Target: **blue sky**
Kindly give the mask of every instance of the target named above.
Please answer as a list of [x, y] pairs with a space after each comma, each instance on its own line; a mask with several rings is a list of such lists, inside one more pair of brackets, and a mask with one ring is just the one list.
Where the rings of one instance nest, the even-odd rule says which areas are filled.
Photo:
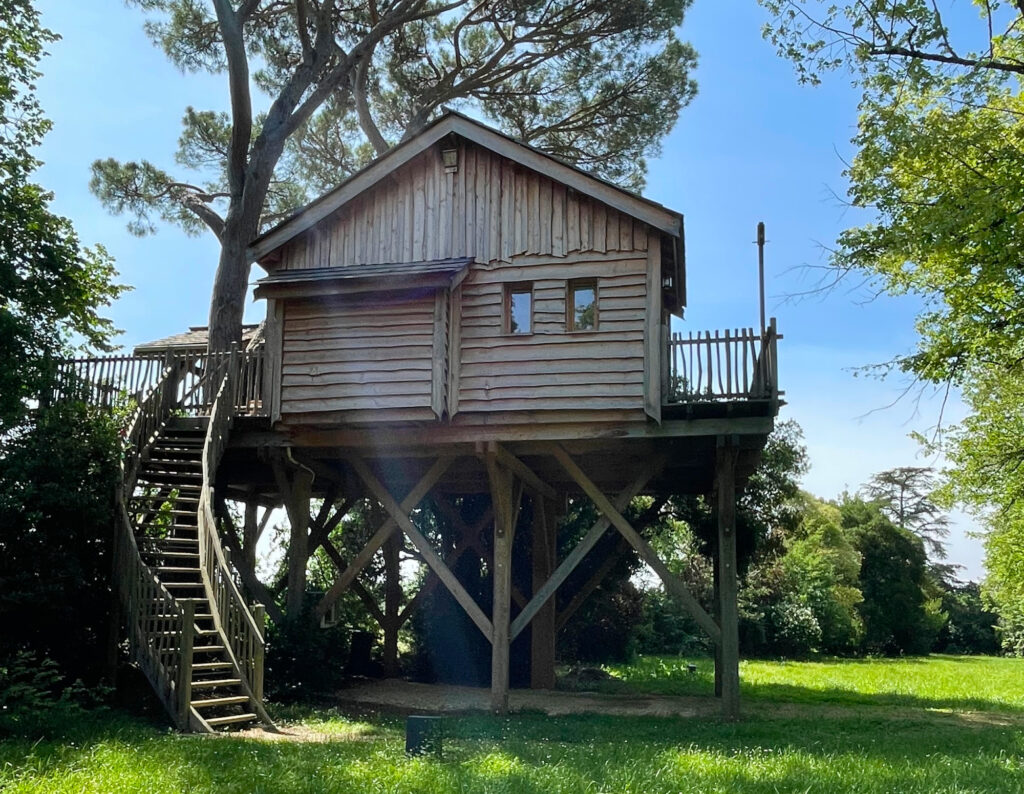
[[[700, 330], [757, 325], [756, 223], [767, 223], [767, 305], [785, 338], [780, 345], [780, 379], [788, 404], [781, 414], [803, 426], [813, 466], [804, 487], [828, 499], [858, 487], [874, 472], [905, 465], [930, 465], [907, 434], [933, 428], [942, 400], [930, 395], [889, 406], [907, 386], [902, 380], [880, 381], [855, 374], [856, 368], [885, 361], [913, 349], [916, 299], [874, 299], [849, 285], [826, 295], [794, 299], [815, 283], [814, 268], [825, 263], [824, 249], [841, 230], [866, 218], [844, 206], [843, 161], [852, 158], [857, 96], [847, 75], [833, 74], [818, 88], [798, 86], [790, 64], [778, 58], [759, 33], [767, 17], [754, 0], [696, 0], [679, 35], [699, 50], [698, 97], [683, 112], [660, 157], [650, 162], [646, 196], [685, 213], [689, 308], [683, 329]], [[39, 153], [45, 163], [38, 180], [55, 194], [55, 210], [71, 218], [85, 243], [103, 243], [116, 258], [122, 281], [135, 288], [110, 309], [126, 347], [205, 323], [217, 251], [213, 236], [190, 238], [171, 226], [143, 239], [127, 234], [126, 219], [108, 215], [88, 190], [89, 166], [97, 157], [146, 158], [174, 172], [173, 154], [185, 106], [218, 110], [227, 107], [226, 81], [205, 75], [181, 75], [149, 42], [142, 32], [142, 15], [119, 0], [37, 0], [45, 24], [63, 36], [44, 63], [38, 94], [55, 127]], [[949, 555], [972, 579], [982, 575], [980, 542], [964, 534], [974, 528], [970, 519], [957, 513]], [[963, 407], [955, 395], [946, 406], [946, 422], [962, 416]], [[260, 318], [263, 305], [254, 305], [246, 316]]]

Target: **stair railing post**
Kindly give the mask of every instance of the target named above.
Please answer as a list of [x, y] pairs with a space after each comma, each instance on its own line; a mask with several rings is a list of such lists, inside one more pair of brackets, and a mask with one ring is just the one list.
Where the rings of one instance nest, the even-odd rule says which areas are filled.
[[264, 649], [266, 622], [266, 612], [263, 604], [254, 604], [252, 612], [256, 627], [259, 631], [259, 635], [254, 638], [254, 651], [252, 663], [253, 672], [252, 679], [252, 688], [254, 696], [258, 701], [262, 702], [263, 696], [264, 677], [263, 673], [265, 648]]
[[182, 608], [182, 616], [181, 639], [179, 651], [178, 679], [177, 684], [179, 727], [183, 730], [187, 730], [190, 722], [191, 692], [194, 638], [195, 602], [190, 599], [180, 601]]
[[230, 401], [232, 407], [231, 414], [234, 414], [234, 410], [237, 405], [237, 390], [240, 358], [239, 353], [239, 346], [237, 342], [232, 342], [230, 350], [227, 375], [228, 379], [228, 384], [227, 395]]

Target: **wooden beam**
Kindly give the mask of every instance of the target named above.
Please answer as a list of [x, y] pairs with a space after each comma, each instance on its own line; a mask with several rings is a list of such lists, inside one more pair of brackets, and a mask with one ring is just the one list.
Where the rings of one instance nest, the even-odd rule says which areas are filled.
[[[491, 523], [493, 512], [489, 506], [482, 515], [472, 527], [468, 527], [449, 502], [441, 497], [435, 497], [434, 501], [440, 510], [448, 516], [460, 534], [460, 540], [451, 553], [445, 557], [445, 562], [451, 569], [465, 552], [474, 547], [478, 543], [477, 539], [483, 528]], [[419, 590], [405, 606], [398, 616], [398, 624], [399, 628], [407, 621], [420, 601], [432, 592], [440, 581], [431, 569]]]
[[[536, 593], [550, 577], [557, 563], [556, 530], [552, 500], [535, 493], [532, 497], [531, 557], [532, 571], [532, 593]], [[550, 598], [536, 614], [531, 624], [531, 689], [553, 689], [556, 683], [555, 674], [555, 665], [557, 630], [556, 625], [556, 603]]]
[[737, 458], [737, 449], [731, 445], [718, 446], [716, 470], [719, 554], [718, 565], [719, 571], [721, 636], [719, 642], [721, 654], [722, 715], [728, 719], [736, 719], [739, 715], [739, 659], [736, 550], [735, 520], [736, 516], [736, 495], [735, 470]]
[[573, 597], [568, 604], [558, 615], [556, 621], [556, 629], [560, 631], [576, 612], [599, 586], [622, 557], [631, 547], [621, 536], [618, 543], [610, 552], [600, 566], [583, 586]]
[[[533, 596], [526, 606], [513, 622], [511, 628], [511, 638], [514, 639], [529, 623], [535, 615], [554, 594], [603, 535], [612, 523], [610, 517], [602, 516], [598, 520], [557, 568], [550, 578]], [[638, 494], [664, 463], [662, 459], [656, 459], [651, 461], [623, 491], [616, 498], [614, 504], [620, 509], [624, 510], [632, 499]]]
[[[351, 562], [335, 583], [322, 598], [316, 609], [316, 615], [318, 619], [322, 617], [345, 591], [365, 567], [386, 539], [395, 531], [399, 524], [392, 515], [385, 521]], [[398, 508], [405, 511], [402, 515], [415, 508], [446, 471], [454, 460], [454, 456], [443, 456], [438, 458], [415, 486], [411, 489]], [[360, 465], [365, 468], [365, 464], [360, 461]]]
[[658, 574], [669, 594], [678, 599], [696, 621], [716, 643], [721, 641], [721, 632], [719, 627], [690, 593], [682, 581], [672, 574], [650, 546], [636, 531], [593, 482], [587, 476], [560, 445], [554, 443], [551, 448], [553, 454], [567, 472], [594, 503], [602, 514], [607, 517], [616, 528], [636, 550], [644, 561]]
[[[385, 616], [373, 596], [358, 580], [354, 580], [351, 585], [351, 589], [355, 592], [367, 609], [383, 629], [385, 622]], [[347, 563], [334, 545], [328, 538], [323, 538], [320, 545], [340, 573], [347, 569]]]
[[[621, 535], [618, 544], [614, 547], [600, 567], [587, 582], [573, 597], [568, 605], [558, 615], [556, 623], [556, 630], [560, 631], [572, 616], [601, 583], [618, 561], [631, 547]], [[655, 500], [650, 507], [645, 509], [638, 522], [641, 527], [646, 527], [651, 520], [656, 516], [669, 498], [662, 496]]]
[[366, 463], [360, 457], [351, 457], [350, 463], [373, 495], [389, 514], [392, 520], [402, 529], [426, 562], [489, 641], [492, 641], [492, 626], [490, 621], [426, 539], [413, 524], [407, 514], [426, 494], [406, 508], [406, 501], [400, 505], [380, 482]]
[[487, 452], [494, 455], [498, 463], [514, 473], [535, 493], [548, 499], [555, 499], [557, 495], [554, 489], [539, 478], [528, 466], [497, 442], [487, 442]]

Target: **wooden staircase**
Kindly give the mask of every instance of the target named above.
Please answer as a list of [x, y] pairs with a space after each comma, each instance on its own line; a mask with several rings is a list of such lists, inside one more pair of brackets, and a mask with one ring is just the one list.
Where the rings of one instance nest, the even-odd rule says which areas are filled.
[[194, 385], [190, 397], [199, 387], [216, 397], [193, 416], [182, 417], [174, 366], [168, 366], [152, 393], [141, 402], [128, 433], [116, 558], [118, 589], [133, 658], [143, 671], [179, 729], [206, 732], [258, 722], [274, 731], [262, 702], [264, 612], [260, 605], [250, 607], [243, 599], [227, 554], [222, 548], [212, 510], [213, 476], [229, 432], [235, 402], [233, 382], [240, 366], [235, 356]]
[[148, 456], [141, 464], [136, 485], [136, 495], [128, 503], [136, 518], [137, 540], [142, 559], [160, 582], [183, 605], [188, 601], [193, 620], [193, 638], [189, 705], [209, 728], [250, 723], [260, 719], [255, 705], [242, 687], [242, 682], [235, 665], [225, 653], [225, 646], [215, 625], [200, 566], [198, 514], [203, 481], [202, 456], [206, 430], [193, 420], [189, 423], [171, 421], [152, 441]]

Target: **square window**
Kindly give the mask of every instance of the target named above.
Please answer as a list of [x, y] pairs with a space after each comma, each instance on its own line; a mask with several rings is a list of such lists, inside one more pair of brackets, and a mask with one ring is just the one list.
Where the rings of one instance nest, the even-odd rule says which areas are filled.
[[513, 334], [532, 334], [532, 284], [519, 284], [506, 286], [505, 315], [505, 332]]
[[567, 331], [595, 330], [598, 326], [598, 293], [596, 280], [574, 280], [567, 283]]

